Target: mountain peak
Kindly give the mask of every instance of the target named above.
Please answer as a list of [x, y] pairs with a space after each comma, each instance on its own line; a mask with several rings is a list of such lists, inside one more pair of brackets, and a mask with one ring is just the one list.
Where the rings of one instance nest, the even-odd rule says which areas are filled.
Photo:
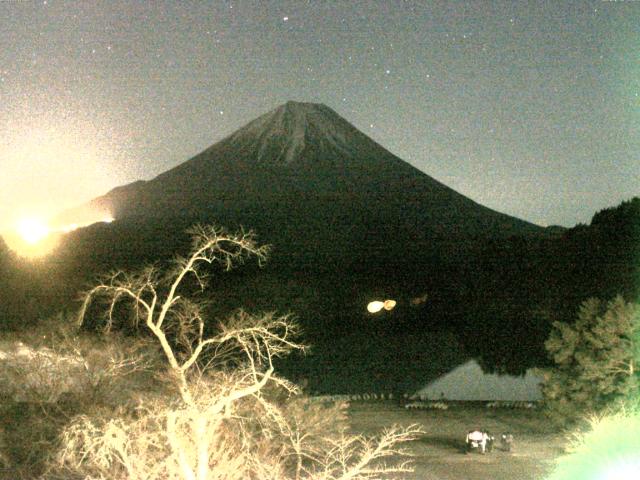
[[289, 100], [285, 103], [275, 109], [275, 110], [284, 109], [290, 111], [308, 111], [315, 110], [328, 109], [328, 107], [321, 103], [305, 102], [301, 102]]
[[227, 140], [234, 144], [249, 147], [255, 153], [253, 159], [258, 163], [266, 163], [284, 165], [289, 165], [299, 158], [306, 149], [311, 148], [329, 149], [334, 152], [338, 152], [342, 156], [351, 156], [352, 152], [348, 141], [355, 136], [364, 136], [356, 128], [330, 108], [323, 104], [289, 101], [271, 111], [259, 117], [230, 136]]
[[321, 103], [302, 102], [294, 101], [288, 101], [271, 111], [277, 113], [285, 115], [293, 115], [298, 119], [310, 117], [311, 119], [315, 118], [316, 120], [322, 117], [325, 117], [325, 121], [329, 119], [332, 121], [346, 121], [332, 109], [326, 105]]

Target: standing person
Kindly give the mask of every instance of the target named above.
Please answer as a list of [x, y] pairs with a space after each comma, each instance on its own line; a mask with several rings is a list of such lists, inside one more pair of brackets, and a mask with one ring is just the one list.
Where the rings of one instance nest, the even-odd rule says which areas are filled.
[[512, 434], [507, 432], [508, 433], [503, 433], [501, 436], [501, 444], [502, 450], [506, 451], [507, 452], [511, 452], [512, 447], [513, 443], [513, 436]]

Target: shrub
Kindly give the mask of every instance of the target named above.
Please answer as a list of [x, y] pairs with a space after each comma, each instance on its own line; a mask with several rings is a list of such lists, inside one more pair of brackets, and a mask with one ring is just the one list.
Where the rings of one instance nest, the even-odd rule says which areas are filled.
[[63, 315], [59, 315], [22, 332], [4, 333], [0, 340], [0, 465], [15, 478], [36, 478], [44, 471], [50, 455], [56, 450], [58, 436], [74, 416], [99, 411], [111, 411], [119, 405], [123, 397], [157, 389], [159, 384], [155, 379], [153, 350], [139, 339], [112, 335], [108, 338], [80, 331], [73, 321]]
[[640, 358], [640, 324], [637, 306], [626, 302], [619, 296], [607, 303], [594, 299], [587, 300], [581, 305], [577, 321], [573, 324], [555, 322], [545, 346], [555, 364], [554, 368], [542, 371], [544, 379], [542, 389], [546, 408], [553, 419], [560, 423], [570, 423], [591, 412], [599, 412], [616, 402], [632, 397], [638, 393], [638, 362]]

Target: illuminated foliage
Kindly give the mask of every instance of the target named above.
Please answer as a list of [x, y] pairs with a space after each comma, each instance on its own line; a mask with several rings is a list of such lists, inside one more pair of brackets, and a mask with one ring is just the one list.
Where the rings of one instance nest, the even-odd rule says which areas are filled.
[[112, 412], [121, 406], [123, 399], [162, 389], [162, 384], [156, 380], [156, 373], [160, 364], [157, 349], [142, 338], [112, 334], [108, 336], [96, 335], [78, 328], [72, 318], [60, 313], [20, 332], [3, 332], [0, 336], [0, 449], [0, 464], [10, 472], [10, 478], [40, 478], [46, 469], [50, 457], [57, 450], [59, 434], [76, 414], [92, 415], [98, 412]]
[[562, 424], [579, 418], [585, 413], [601, 411], [614, 402], [628, 398], [638, 393], [638, 366], [640, 359], [640, 324], [637, 306], [626, 302], [619, 296], [608, 303], [595, 299], [589, 299], [581, 305], [577, 321], [573, 324], [556, 321], [545, 345], [555, 364], [555, 368], [544, 371], [543, 393], [549, 413]]
[[638, 433], [640, 429], [640, 411], [637, 407], [590, 418], [588, 431], [574, 433], [568, 454], [559, 458], [553, 473], [547, 480], [636, 480], [640, 471], [640, 437]]
[[176, 267], [165, 273], [151, 266], [135, 274], [117, 271], [87, 293], [80, 314], [80, 322], [84, 320], [94, 300], [103, 299], [106, 316], [104, 331], [108, 332], [122, 325], [122, 305], [130, 308], [133, 327], [146, 329], [157, 342], [165, 359], [164, 389], [124, 399], [119, 407], [96, 415], [79, 415], [63, 430], [61, 447], [51, 471], [55, 475], [102, 479], [160, 480], [169, 479], [207, 480], [212, 479], [308, 479], [362, 480], [377, 478], [386, 473], [411, 471], [406, 462], [387, 466], [383, 459], [403, 453], [396, 446], [419, 435], [420, 429], [415, 426], [385, 430], [377, 440], [349, 434], [346, 429], [344, 405], [313, 405], [300, 396], [295, 385], [275, 374], [273, 359], [304, 347], [297, 342], [298, 326], [288, 317], [269, 313], [255, 316], [241, 310], [218, 325], [216, 334], [205, 338], [205, 306], [188, 298], [185, 279], [190, 276], [203, 289], [206, 284], [205, 264], [220, 263], [226, 270], [250, 256], [265, 260], [267, 249], [256, 244], [251, 233], [231, 234], [213, 227], [197, 227], [192, 230], [194, 241], [189, 257], [176, 261]]

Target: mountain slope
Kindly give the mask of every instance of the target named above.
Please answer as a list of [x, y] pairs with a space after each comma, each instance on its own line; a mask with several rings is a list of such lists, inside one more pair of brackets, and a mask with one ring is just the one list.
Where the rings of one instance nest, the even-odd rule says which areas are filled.
[[83, 212], [97, 211], [108, 212], [118, 220], [127, 219], [178, 218], [204, 220], [222, 219], [262, 230], [295, 231], [299, 242], [317, 237], [328, 240], [346, 236], [343, 240], [349, 242], [376, 239], [381, 246], [400, 241], [416, 242], [449, 241], [463, 238], [494, 237], [541, 233], [542, 228], [479, 205], [404, 162], [365, 135], [328, 107], [318, 104], [289, 102], [258, 118], [191, 159], [147, 182], [139, 182], [118, 188], [80, 208], [66, 212], [57, 219], [61, 224], [78, 223], [77, 218]]

